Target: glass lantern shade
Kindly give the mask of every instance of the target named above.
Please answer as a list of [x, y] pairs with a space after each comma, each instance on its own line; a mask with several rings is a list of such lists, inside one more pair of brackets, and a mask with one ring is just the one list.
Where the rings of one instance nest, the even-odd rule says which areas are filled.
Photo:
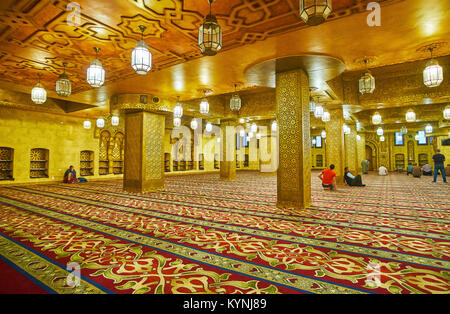
[[433, 131], [433, 127], [431, 125], [427, 125], [425, 128], [425, 132], [428, 133], [432, 133]]
[[84, 129], [89, 130], [91, 127], [91, 121], [87, 120], [83, 122], [83, 128], [86, 128]]
[[105, 81], [105, 71], [102, 66], [102, 63], [97, 59], [95, 59], [90, 65], [90, 66], [87, 71], [87, 82], [93, 87], [97, 88], [103, 85]]
[[275, 132], [276, 131], [277, 131], [278, 126], [276, 121], [273, 121], [271, 126], [271, 130]]
[[378, 136], [382, 136], [384, 133], [383, 129], [382, 128], [378, 128], [377, 130], [377, 134]]
[[415, 140], [418, 141], [420, 140], [420, 136], [418, 135], [419, 134], [415, 135]]
[[330, 120], [330, 113], [326, 111], [326, 112], [323, 113], [322, 117], [322, 121], [325, 122], [329, 122]]
[[439, 86], [442, 83], [443, 79], [443, 70], [436, 60], [432, 59], [433, 60], [428, 61], [427, 65], [423, 72], [423, 81], [426, 86], [431, 88]]
[[71, 95], [71, 83], [67, 75], [62, 73], [56, 82], [56, 92], [59, 96], [66, 97], [67, 97]]
[[31, 94], [31, 98], [33, 102], [37, 104], [41, 104], [45, 103], [47, 98], [47, 94], [46, 91], [41, 83], [39, 83], [32, 89]]
[[253, 134], [254, 136], [253, 132], [249, 132], [248, 135], [249, 140], [250, 139], [253, 138]]
[[261, 139], [261, 134], [259, 133], [256, 134], [256, 139], [259, 139], [257, 140]]
[[207, 132], [211, 132], [212, 130], [212, 124], [209, 122], [208, 122], [205, 127], [205, 131]]
[[177, 103], [175, 107], [174, 106], [173, 115], [175, 118], [181, 118], [183, 115], [183, 108], [180, 103]]
[[314, 115], [316, 118], [320, 118], [322, 117], [324, 113], [324, 109], [323, 108], [320, 104], [316, 104], [315, 111], [314, 110]]
[[176, 127], [180, 127], [181, 125], [181, 119], [177, 117], [176, 116], [173, 120], [173, 126]]
[[239, 111], [241, 108], [242, 103], [241, 99], [238, 94], [234, 94], [230, 100], [230, 109], [233, 111]]
[[198, 123], [196, 119], [192, 119], [190, 124], [191, 128], [191, 129], [196, 130], [198, 126]]
[[380, 137], [380, 142], [384, 142], [385, 141], [385, 137], [383, 136]]
[[332, 0], [300, 0], [299, 9], [300, 16], [306, 24], [313, 26], [319, 25], [325, 21], [332, 10]]
[[209, 103], [206, 98], [203, 98], [200, 104], [200, 110], [199, 110], [201, 114], [208, 114], [209, 112]]
[[375, 113], [372, 117], [372, 123], [375, 125], [380, 124], [382, 122], [382, 118], [380, 114], [379, 113]]
[[98, 120], [97, 118], [96, 125], [98, 128], [103, 128], [105, 125], [105, 120], [103, 118], [99, 118]]
[[111, 125], [114, 126], [118, 126], [119, 124], [119, 117], [115, 116], [111, 117]]
[[137, 74], [144, 75], [148, 73], [151, 70], [152, 66], [152, 55], [148, 48], [148, 47], [144, 40], [140, 40], [137, 44], [135, 49], [132, 51], [131, 64], [133, 68]]
[[199, 28], [198, 45], [203, 55], [212, 56], [216, 55], [218, 51], [222, 49], [222, 30], [215, 16], [209, 13], [205, 18], [203, 24]]
[[409, 122], [415, 122], [416, 120], [416, 115], [414, 111], [411, 110], [406, 113], [406, 121]]
[[359, 82], [359, 90], [361, 94], [368, 94], [373, 93], [373, 92], [375, 89], [375, 79], [368, 70], [360, 79]]
[[322, 131], [321, 133], [321, 137], [324, 138], [326, 138], [326, 131]]
[[444, 119], [449, 120], [450, 120], [450, 106], [448, 107], [446, 107], [443, 112], [443, 115]]
[[316, 140], [314, 138], [312, 141], [313, 146], [314, 145], [316, 144]]

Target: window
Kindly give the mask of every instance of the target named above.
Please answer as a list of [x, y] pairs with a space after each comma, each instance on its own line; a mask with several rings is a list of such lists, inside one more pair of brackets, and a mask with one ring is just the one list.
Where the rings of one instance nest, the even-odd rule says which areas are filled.
[[419, 138], [417, 142], [418, 145], [425, 145], [429, 144], [427, 142], [427, 138], [425, 134], [425, 131], [421, 130], [423, 131], [418, 131]]
[[403, 146], [404, 144], [404, 137], [402, 133], [403, 132], [395, 132], [395, 146]]
[[314, 137], [311, 137], [311, 148], [314, 148]]
[[315, 147], [318, 148], [322, 148], [322, 137], [320, 136], [316, 136], [316, 143]]

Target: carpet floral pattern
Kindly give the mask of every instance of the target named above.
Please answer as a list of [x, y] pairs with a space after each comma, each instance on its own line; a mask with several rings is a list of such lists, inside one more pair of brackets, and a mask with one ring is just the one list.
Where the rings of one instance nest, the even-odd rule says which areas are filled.
[[[343, 187], [336, 192], [323, 191], [316, 175], [312, 175], [312, 206], [306, 210], [276, 208], [276, 176], [263, 175], [253, 172], [239, 172], [236, 182], [219, 181], [216, 174], [167, 177], [165, 192], [141, 194], [123, 192], [121, 180], [91, 182], [84, 184], [46, 184], [7, 186], [0, 188], [0, 273], [3, 277], [0, 292], [63, 293], [231, 293], [235, 294], [274, 293], [450, 293], [450, 187], [442, 183], [433, 183], [427, 178], [414, 179], [401, 174], [382, 177], [367, 175], [362, 178], [367, 187]], [[77, 286], [70, 285], [67, 279], [71, 274], [68, 264], [79, 265], [81, 278]]]

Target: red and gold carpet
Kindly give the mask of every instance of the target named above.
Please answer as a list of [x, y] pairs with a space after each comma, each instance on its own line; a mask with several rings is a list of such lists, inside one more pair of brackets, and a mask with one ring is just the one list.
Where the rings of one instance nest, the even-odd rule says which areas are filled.
[[[218, 174], [166, 177], [166, 191], [160, 193], [136, 194], [123, 192], [119, 180], [70, 185], [56, 184], [9, 186], [0, 189], [0, 293], [320, 293], [450, 293], [450, 187], [442, 183], [432, 183], [430, 178], [414, 179], [405, 175], [391, 175], [387, 177], [368, 175], [363, 177], [366, 188], [344, 187], [335, 192], [323, 191], [314, 173], [312, 190], [313, 206], [307, 210], [284, 210], [276, 208], [276, 177], [240, 171], [236, 182], [218, 181]], [[78, 285], [71, 287], [67, 278], [74, 279], [69, 263], [79, 264], [81, 277]]]

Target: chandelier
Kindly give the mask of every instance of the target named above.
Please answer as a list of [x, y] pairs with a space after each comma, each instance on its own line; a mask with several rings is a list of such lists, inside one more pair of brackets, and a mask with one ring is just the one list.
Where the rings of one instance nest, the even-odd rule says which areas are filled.
[[408, 132], [407, 128], [404, 126], [401, 128], [401, 133], [403, 134], [407, 134]]
[[425, 128], [425, 132], [428, 133], [432, 133], [433, 132], [433, 128], [429, 123]]
[[380, 136], [380, 142], [384, 142], [385, 141], [385, 137], [384, 136]]
[[311, 26], [315, 26], [320, 24], [325, 21], [332, 10], [331, 0], [300, 0], [300, 16], [304, 21], [306, 23]]
[[381, 124], [382, 120], [382, 119], [381, 115], [377, 112], [372, 116], [372, 123], [375, 125]]
[[31, 98], [34, 103], [38, 104], [42, 104], [46, 102], [47, 96], [46, 90], [45, 90], [43, 86], [40, 82], [42, 76], [41, 72], [38, 76], [39, 77], [39, 81], [38, 82], [32, 90], [31, 93]]
[[174, 118], [181, 118], [183, 115], [183, 108], [180, 102], [179, 101], [179, 97], [178, 95], [178, 99], [176, 104], [173, 110], [173, 114]]
[[324, 114], [324, 110], [322, 106], [323, 105], [318, 104], [317, 103], [315, 107], [314, 116], [317, 118], [322, 118], [323, 114]]
[[90, 66], [87, 71], [87, 81], [92, 87], [96, 87], [97, 88], [103, 85], [105, 80], [105, 71], [102, 66], [102, 64], [98, 59], [98, 53], [101, 49], [96, 47], [94, 49], [96, 53], [96, 58], [95, 60], [91, 62]]
[[196, 119], [194, 119], [196, 118], [192, 119], [190, 124], [191, 128], [191, 129], [196, 130], [198, 126], [198, 123]]
[[56, 82], [56, 92], [59, 96], [66, 97], [70, 96], [71, 94], [71, 83], [65, 70], [67, 63], [63, 61], [64, 72], [65, 73], [61, 74]]
[[203, 98], [200, 104], [200, 113], [203, 114], [208, 114], [209, 112], [209, 104], [207, 99], [205, 98]]
[[111, 119], [111, 125], [114, 126], [118, 126], [119, 124], [119, 117], [115, 116], [112, 116]]
[[367, 71], [359, 80], [359, 90], [361, 94], [367, 94], [372, 93], [375, 89], [375, 79], [367, 68], [367, 66], [368, 60], [366, 59], [365, 58], [364, 63], [366, 66], [366, 71]]
[[84, 129], [91, 129], [91, 122], [89, 120], [85, 120], [87, 121], [84, 121], [83, 125]]
[[242, 103], [241, 99], [237, 93], [236, 94], [236, 90], [237, 84], [234, 84], [235, 89], [235, 93], [230, 100], [230, 109], [233, 111], [239, 111], [241, 108]]
[[443, 113], [444, 119], [449, 120], [450, 118], [450, 106], [448, 106], [444, 109]]
[[145, 43], [143, 34], [146, 29], [146, 27], [140, 24], [139, 28], [141, 31], [141, 40], [137, 44], [134, 50], [132, 51], [131, 64], [133, 68], [137, 74], [143, 75], [147, 74], [147, 72], [151, 70], [152, 64], [152, 55], [148, 48], [147, 44]]
[[273, 121], [271, 125], [271, 130], [275, 132], [276, 131], [277, 131], [278, 126], [276, 121]]
[[181, 125], [181, 119], [177, 117], [174, 117], [173, 120], [173, 126], [176, 127], [180, 127]]
[[103, 128], [105, 125], [105, 120], [102, 118], [98, 118], [96, 122], [96, 126], [99, 128]]
[[222, 49], [222, 30], [220, 26], [217, 21], [216, 17], [211, 13], [211, 4], [216, 0], [209, 0], [210, 6], [210, 12], [205, 18], [202, 25], [199, 28], [198, 45], [203, 55], [210, 56], [216, 55], [218, 51]]
[[380, 136], [384, 134], [384, 132], [382, 128], [381, 127], [377, 129], [377, 135]]
[[406, 121], [409, 122], [415, 122], [416, 120], [416, 115], [414, 111], [410, 110], [406, 113]]
[[212, 124], [209, 122], [208, 122], [205, 127], [205, 131], [207, 132], [211, 132], [212, 130]]
[[321, 137], [324, 138], [326, 138], [326, 131], [322, 131], [321, 133]]
[[423, 72], [423, 78], [424, 84], [428, 87], [436, 87], [440, 85], [442, 83], [443, 79], [443, 70], [442, 68], [436, 60], [432, 59], [433, 47], [430, 47], [429, 50], [431, 55], [431, 59], [427, 62], [426, 67]]
[[330, 120], [330, 113], [328, 111], [324, 111], [326, 112], [323, 112], [322, 119], [323, 122], [329, 122]]

